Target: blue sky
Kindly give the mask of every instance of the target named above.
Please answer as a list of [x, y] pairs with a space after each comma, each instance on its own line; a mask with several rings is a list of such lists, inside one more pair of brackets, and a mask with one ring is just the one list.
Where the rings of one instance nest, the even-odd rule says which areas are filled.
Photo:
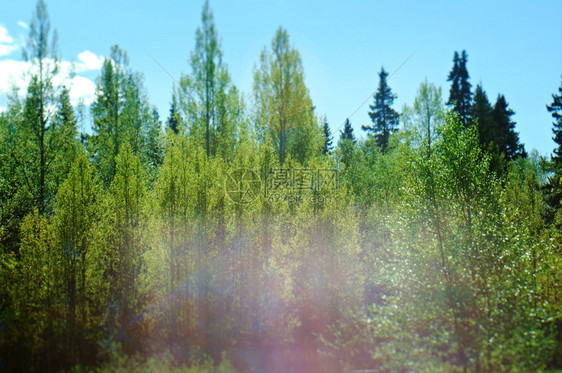
[[[392, 73], [413, 53], [412, 57], [388, 82], [397, 96], [395, 110], [412, 103], [421, 82], [425, 80], [442, 87], [444, 99], [448, 99], [449, 83], [445, 80], [452, 66], [453, 52], [465, 49], [469, 55], [468, 68], [473, 86], [481, 82], [492, 103], [501, 92], [516, 113], [517, 129], [528, 150], [535, 148], [542, 154], [550, 154], [555, 145], [552, 139], [552, 119], [545, 108], [560, 85], [562, 76], [562, 1], [392, 1], [210, 1], [222, 45], [225, 60], [235, 84], [250, 99], [254, 67], [263, 48], [269, 46], [274, 33], [280, 25], [288, 30], [292, 43], [301, 53], [308, 86], [318, 114], [326, 115], [334, 132], [376, 89], [380, 67]], [[100, 57], [108, 54], [111, 46], [117, 43], [129, 53], [132, 68], [144, 74], [146, 89], [152, 104], [156, 105], [162, 118], [167, 118], [173, 81], [146, 53], [151, 53], [176, 79], [190, 71], [187, 60], [194, 45], [195, 30], [199, 25], [203, 1], [117, 1], [53, 0], [47, 2], [51, 23], [58, 30], [60, 53], [64, 61], [76, 63], [78, 76], [74, 81], [74, 99], [91, 97], [92, 83], [99, 74]], [[21, 49], [36, 2], [25, 0], [3, 0], [0, 4], [0, 108], [6, 105], [5, 95], [8, 85], [9, 75], [18, 76], [21, 69]], [[368, 101], [350, 119], [358, 135], [362, 124], [368, 124]]]

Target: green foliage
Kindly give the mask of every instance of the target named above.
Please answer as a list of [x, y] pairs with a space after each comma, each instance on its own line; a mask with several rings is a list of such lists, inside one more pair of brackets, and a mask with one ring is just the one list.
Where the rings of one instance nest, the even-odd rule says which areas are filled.
[[321, 148], [322, 132], [313, 113], [313, 105], [307, 88], [304, 83], [304, 74], [300, 54], [290, 43], [289, 36], [286, 30], [279, 28], [272, 41], [271, 52], [265, 49], [261, 53], [259, 66], [254, 73], [254, 84], [253, 88], [256, 107], [256, 127], [261, 141], [270, 141], [274, 146], [278, 154], [279, 162], [282, 166], [289, 155], [300, 162], [304, 163], [313, 156], [318, 154]]
[[[141, 76], [129, 70], [127, 54], [115, 45], [103, 65], [92, 110], [93, 131], [82, 148], [77, 141], [76, 116], [66, 88], [54, 86], [52, 75], [57, 68], [48, 49], [49, 27], [45, 4], [40, 0], [28, 42], [28, 58], [41, 72], [31, 76], [26, 97], [11, 94], [7, 110], [0, 114], [0, 371], [92, 371], [265, 372], [310, 371], [333, 372], [372, 371], [469, 372], [537, 371], [562, 365], [562, 308], [562, 212], [549, 199], [558, 188], [558, 150], [548, 164], [535, 153], [521, 158], [511, 110], [501, 95], [493, 109], [481, 85], [477, 87], [471, 113], [466, 54], [456, 55], [451, 79], [456, 113], [445, 114], [440, 89], [427, 82], [421, 84], [412, 106], [404, 106], [401, 132], [394, 131], [398, 121], [384, 69], [372, 113], [374, 136], [356, 140], [349, 119], [332, 154], [328, 120], [315, 118], [298, 51], [290, 44], [287, 32], [280, 27], [254, 73], [254, 102], [248, 119], [244, 101], [228, 75], [209, 3], [205, 3], [190, 62], [192, 71], [173, 94], [167, 132], [143, 91]], [[548, 109], [560, 120], [558, 95]], [[546, 204], [541, 188], [549, 175]], [[502, 172], [488, 172], [500, 159]]]
[[230, 151], [236, 143], [237, 131], [243, 109], [239, 92], [232, 82], [226, 66], [222, 60], [222, 51], [212, 12], [207, 0], [204, 5], [201, 18], [202, 26], [196, 30], [195, 47], [191, 54], [190, 63], [192, 71], [191, 75], [183, 75], [181, 79], [181, 85], [176, 92], [186, 117], [189, 135], [197, 141], [205, 149], [207, 157], [216, 155], [220, 155], [226, 159], [230, 159]]
[[324, 117], [322, 121], [323, 123], [324, 145], [322, 149], [323, 153], [326, 154], [330, 154], [332, 151], [332, 147], [333, 137], [327, 119]]
[[382, 67], [379, 76], [379, 85], [376, 93], [374, 96], [375, 103], [370, 106], [371, 111], [369, 115], [373, 124], [369, 126], [362, 126], [362, 129], [375, 137], [377, 146], [381, 148], [383, 152], [387, 150], [390, 135], [397, 131], [397, 127], [399, 123], [399, 115], [392, 107], [392, 105], [397, 96], [393, 94], [387, 83], [388, 74]]
[[551, 172], [548, 182], [544, 187], [545, 196], [545, 200], [547, 204], [547, 219], [551, 222], [555, 220], [555, 215], [561, 210], [562, 202], [562, 82], [558, 91], [558, 95], [553, 94], [553, 100], [551, 104], [547, 105], [547, 109], [551, 114], [554, 119], [552, 131], [554, 135], [553, 139], [557, 146], [554, 150], [550, 162], [546, 165], [547, 170]]
[[111, 49], [110, 57], [104, 60], [101, 73], [96, 86], [96, 98], [91, 107], [93, 122], [93, 133], [88, 139], [88, 149], [93, 161], [97, 166], [102, 179], [108, 188], [116, 174], [116, 158], [122, 146], [128, 144], [133, 152], [140, 156], [144, 168], [152, 173], [160, 165], [162, 157], [161, 132], [161, 127], [156, 110], [150, 106], [144, 92], [141, 75], [133, 72], [128, 68], [129, 58], [125, 51], [114, 45]]
[[450, 94], [447, 103], [458, 116], [460, 121], [465, 125], [470, 124], [471, 114], [471, 104], [472, 98], [471, 85], [469, 81], [469, 74], [466, 65], [468, 61], [467, 53], [463, 50], [460, 56], [455, 50], [453, 61], [454, 65], [448, 76], [447, 80], [451, 82]]
[[445, 111], [441, 95], [441, 89], [426, 81], [420, 85], [412, 107], [405, 106], [402, 112], [402, 119], [405, 130], [411, 132], [412, 140], [412, 145], [418, 147], [425, 146], [429, 153], [433, 145], [437, 140], [439, 130], [443, 123], [445, 116]]
[[182, 120], [179, 110], [176, 94], [173, 94], [172, 100], [170, 108], [170, 113], [167, 122], [167, 126], [174, 134], [178, 134], [183, 127]]

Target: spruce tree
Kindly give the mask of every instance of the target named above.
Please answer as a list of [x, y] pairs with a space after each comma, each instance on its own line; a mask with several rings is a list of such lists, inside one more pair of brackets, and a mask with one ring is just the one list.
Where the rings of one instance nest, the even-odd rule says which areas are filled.
[[167, 120], [167, 126], [174, 134], [178, 134], [180, 131], [181, 118], [180, 114], [178, 110], [178, 105], [176, 95], [174, 94], [172, 98], [172, 100], [170, 108], [170, 114]]
[[353, 160], [356, 146], [356, 139], [354, 135], [352, 126], [348, 118], [345, 123], [344, 128], [340, 133], [340, 138], [338, 142], [338, 147], [340, 155], [340, 161], [348, 167], [351, 165]]
[[454, 64], [452, 69], [449, 74], [448, 79], [451, 83], [450, 95], [447, 104], [453, 107], [453, 111], [457, 113], [462, 123], [467, 126], [470, 121], [472, 92], [471, 94], [471, 85], [469, 81], [469, 74], [466, 66], [468, 59], [467, 53], [463, 49], [460, 58], [458, 52], [455, 52], [453, 60]]
[[545, 199], [548, 207], [547, 214], [548, 221], [552, 221], [556, 212], [561, 210], [562, 204], [562, 82], [556, 95], [552, 94], [553, 100], [551, 104], [547, 105], [547, 109], [551, 114], [554, 119], [552, 131], [554, 135], [553, 139], [556, 144], [556, 148], [553, 150], [553, 154], [550, 161], [547, 165], [547, 169], [551, 174], [544, 188], [545, 194]]
[[71, 104], [69, 93], [69, 89], [64, 85], [59, 97], [57, 110], [52, 124], [53, 138], [52, 140], [54, 156], [53, 163], [53, 176], [55, 184], [57, 188], [66, 178], [71, 169], [73, 163], [78, 151], [78, 140], [77, 121], [74, 110]]
[[495, 142], [498, 136], [498, 132], [492, 114], [493, 108], [481, 84], [478, 84], [475, 91], [473, 104], [471, 110], [472, 121], [477, 125], [480, 143], [483, 148], [487, 148], [492, 142]]
[[507, 160], [511, 160], [519, 156], [525, 156], [526, 154], [523, 145], [519, 143], [519, 136], [515, 129], [516, 123], [510, 119], [514, 115], [514, 111], [510, 109], [504, 96], [500, 94], [497, 99], [492, 114], [492, 116], [497, 128], [497, 142], [500, 152], [504, 154]]
[[323, 153], [326, 154], [330, 154], [332, 150], [332, 146], [333, 138], [328, 122], [326, 118], [324, 118], [323, 121], [323, 128], [324, 138]]
[[156, 175], [156, 172], [162, 163], [164, 156], [164, 147], [162, 135], [162, 126], [157, 109], [154, 106], [151, 110], [150, 116], [147, 118], [146, 131], [144, 135], [144, 139], [143, 160], [151, 175], [151, 179], [155, 179]]
[[554, 135], [553, 139], [557, 146], [553, 151], [554, 155], [552, 159], [555, 163], [557, 169], [562, 171], [562, 82], [558, 90], [558, 95], [552, 94], [553, 102], [549, 105], [547, 105], [547, 109], [555, 120], [553, 123], [553, 128], [552, 130]]
[[347, 118], [344, 125], [344, 129], [341, 131], [340, 138], [342, 140], [351, 140], [354, 144], [356, 143], [356, 139], [354, 135], [352, 126], [348, 118]]
[[396, 132], [399, 121], [399, 115], [392, 107], [394, 100], [397, 96], [393, 93], [387, 83], [388, 74], [382, 67], [379, 76], [379, 85], [376, 93], [374, 97], [374, 104], [370, 105], [371, 111], [369, 115], [372, 121], [373, 125], [366, 126], [362, 126], [362, 129], [375, 136], [376, 143], [382, 150], [384, 152], [388, 145], [390, 134]]
[[91, 106], [91, 111], [93, 119], [93, 133], [88, 139], [88, 149], [106, 186], [110, 185], [116, 173], [116, 157], [123, 145], [129, 144], [133, 153], [141, 158], [143, 167], [150, 167], [150, 157], [146, 152], [147, 136], [155, 132], [150, 128], [154, 123], [153, 116], [154, 114], [144, 91], [141, 75], [132, 71], [129, 67], [129, 59], [127, 53], [115, 44], [111, 49], [110, 57], [105, 59], [97, 83], [95, 99]]
[[[123, 63], [127, 63], [127, 58], [125, 57], [118, 63], [111, 58], [106, 58], [103, 63], [100, 76], [97, 85], [97, 91], [96, 98], [91, 107], [93, 122], [93, 135], [90, 136], [89, 149], [95, 163], [98, 167], [103, 180], [108, 187], [115, 174], [115, 161], [123, 135], [121, 130], [122, 125], [119, 119], [123, 104], [120, 92], [121, 83], [122, 79], [120, 71]], [[112, 56], [116, 57], [113, 53], [117, 49], [112, 49]]]

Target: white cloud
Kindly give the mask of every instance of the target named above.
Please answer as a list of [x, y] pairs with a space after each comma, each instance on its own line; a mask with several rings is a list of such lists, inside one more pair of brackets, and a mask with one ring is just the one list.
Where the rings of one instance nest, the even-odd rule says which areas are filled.
[[80, 62], [76, 63], [78, 71], [99, 70], [101, 67], [104, 60], [102, 56], [99, 56], [87, 50], [77, 55]]
[[81, 76], [75, 76], [72, 80], [70, 85], [71, 87], [70, 92], [70, 96], [72, 104], [75, 105], [81, 100], [87, 105], [89, 105], [93, 102], [95, 94], [95, 90], [96, 86], [91, 80]]
[[[60, 61], [58, 74], [53, 79], [53, 84], [55, 87], [66, 85], [70, 90], [70, 96], [72, 104], [75, 105], [81, 101], [87, 105], [92, 104], [95, 94], [95, 83], [90, 79], [79, 75], [79, 73], [98, 70], [102, 67], [103, 58], [89, 51], [84, 51], [78, 55], [78, 61], [76, 62], [65, 60]], [[0, 60], [0, 112], [5, 109], [3, 106], [6, 102], [5, 98], [14, 85], [19, 88], [19, 95], [23, 96], [29, 83], [29, 72], [34, 70], [31, 64], [27, 62], [10, 59]], [[0, 52], [2, 46], [0, 43]]]
[[0, 25], [0, 43], [13, 43], [13, 41], [12, 37], [9, 36], [7, 29]]
[[19, 88], [27, 86], [25, 77], [24, 79], [24, 74], [28, 69], [28, 65], [25, 61], [7, 60], [0, 60], [0, 94], [5, 94], [11, 91], [11, 88], [14, 83]]
[[0, 44], [0, 56], [8, 55], [10, 54], [17, 49], [18, 49], [17, 45], [11, 44], [13, 45], [10, 45]]
[[28, 24], [22, 21], [18, 21], [17, 24], [21, 27], [25, 29], [27, 29], [30, 27], [27, 25]]
[[9, 34], [7, 29], [0, 25], [0, 56], [7, 55], [11, 54], [11, 53], [17, 49], [18, 49], [18, 45], [15, 43], [13, 39]]

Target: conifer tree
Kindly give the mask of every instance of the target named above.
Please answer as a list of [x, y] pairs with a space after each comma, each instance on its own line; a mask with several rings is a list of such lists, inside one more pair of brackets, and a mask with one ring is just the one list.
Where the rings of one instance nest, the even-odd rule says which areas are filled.
[[19, 143], [20, 151], [11, 152], [17, 164], [24, 168], [21, 173], [25, 175], [29, 194], [33, 196], [33, 206], [38, 208], [39, 213], [44, 213], [48, 208], [49, 201], [53, 199], [56, 189], [52, 182], [53, 176], [52, 159], [56, 157], [57, 149], [52, 142], [60, 143], [66, 139], [54, 134], [56, 127], [53, 123], [54, 112], [52, 108], [56, 105], [56, 95], [53, 80], [59, 69], [59, 59], [56, 52], [57, 44], [57, 36], [56, 31], [51, 32], [51, 27], [45, 1], [39, 0], [30, 25], [30, 30], [26, 45], [23, 51], [23, 58], [29, 62], [33, 68], [25, 102], [23, 125], [19, 128], [17, 138], [23, 141]]
[[471, 85], [469, 81], [469, 74], [466, 66], [468, 59], [467, 53], [463, 49], [460, 58], [458, 52], [455, 52], [453, 60], [454, 64], [452, 69], [449, 74], [447, 80], [451, 82], [451, 86], [449, 98], [447, 104], [451, 106], [454, 112], [458, 114], [461, 121], [465, 126], [469, 124], [470, 120], [470, 111], [472, 96], [471, 89]]
[[497, 141], [498, 135], [498, 131], [492, 115], [493, 109], [481, 84], [478, 84], [475, 89], [474, 100], [471, 110], [471, 116], [473, 121], [477, 123], [477, 125], [480, 143], [485, 150], [491, 143]]
[[344, 125], [344, 129], [341, 131], [340, 135], [340, 139], [343, 140], [349, 140], [353, 143], [355, 144], [356, 143], [356, 139], [353, 130], [351, 123], [348, 118], [347, 118]]
[[332, 150], [332, 147], [333, 139], [332, 135], [327, 118], [323, 117], [323, 126], [324, 142], [323, 149], [322, 149], [324, 154], [330, 154]]
[[153, 107], [150, 114], [146, 118], [147, 122], [146, 126], [146, 132], [143, 137], [144, 143], [142, 155], [144, 163], [147, 167], [150, 174], [149, 177], [151, 181], [155, 180], [157, 171], [163, 162], [164, 154], [162, 131], [162, 124], [160, 121], [158, 112], [155, 107]]
[[548, 207], [547, 216], [550, 222], [554, 220], [555, 212], [562, 210], [562, 82], [558, 90], [558, 94], [552, 94], [553, 100], [551, 104], [547, 105], [547, 109], [551, 114], [554, 119], [552, 131], [554, 135], [553, 139], [557, 147], [553, 150], [553, 154], [547, 168], [551, 173], [547, 183], [544, 188], [545, 192], [545, 197]]
[[144, 92], [141, 75], [132, 71], [129, 67], [129, 58], [126, 52], [117, 45], [111, 47], [110, 57], [104, 60], [96, 88], [96, 96], [91, 108], [93, 120], [93, 134], [89, 136], [88, 143], [90, 154], [100, 173], [102, 179], [108, 188], [116, 173], [116, 158], [122, 145], [128, 144], [135, 155], [139, 156], [145, 168], [150, 168], [151, 156], [146, 153], [152, 151], [145, 145], [150, 141], [146, 137], [154, 133], [154, 113]]
[[355, 151], [356, 144], [356, 140], [351, 123], [347, 118], [344, 125], [344, 129], [340, 132], [340, 138], [338, 142], [338, 148], [340, 153], [341, 161], [348, 167], [351, 165]]
[[498, 132], [497, 135], [497, 142], [500, 152], [504, 154], [507, 160], [511, 160], [518, 156], [526, 156], [526, 155], [523, 145], [519, 143], [519, 136], [515, 129], [516, 123], [510, 118], [514, 115], [514, 111], [510, 109], [504, 96], [500, 94], [497, 99], [492, 113], [492, 117], [495, 123]]
[[390, 134], [396, 132], [399, 122], [399, 115], [392, 107], [392, 105], [397, 96], [393, 93], [387, 83], [388, 74], [382, 67], [379, 76], [379, 85], [376, 93], [374, 97], [374, 104], [370, 105], [371, 111], [369, 115], [373, 124], [368, 126], [362, 126], [363, 130], [368, 131], [369, 134], [374, 135], [376, 142], [383, 152], [387, 149]]
[[170, 112], [169, 116], [167, 120], [167, 128], [169, 128], [174, 134], [178, 134], [180, 132], [181, 122], [181, 116], [179, 112], [178, 104], [176, 95], [174, 94], [173, 93], [172, 101], [170, 107]]

